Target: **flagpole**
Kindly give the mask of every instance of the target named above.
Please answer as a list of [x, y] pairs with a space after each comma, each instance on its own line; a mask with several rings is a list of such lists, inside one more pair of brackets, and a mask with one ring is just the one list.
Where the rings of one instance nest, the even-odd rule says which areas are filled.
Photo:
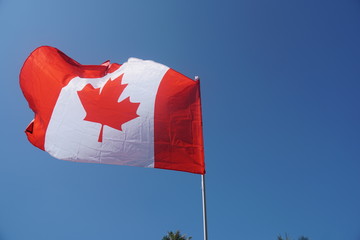
[[[206, 202], [206, 197], [205, 180], [205, 173], [201, 175], [201, 180], [202, 198], [203, 216], [203, 224], [204, 236], [204, 240], [208, 240], [207, 223], [207, 219]], [[199, 76], [195, 76], [194, 79], [195, 81], [199, 81], [199, 85], [200, 83], [200, 79]], [[201, 95], [200, 92], [200, 84], [199, 86], [199, 96]], [[200, 107], [201, 109], [201, 105], [200, 103]], [[201, 100], [201, 97], [200, 98]]]
[[202, 192], [202, 196], [203, 214], [203, 222], [204, 236], [204, 240], [208, 240], [207, 227], [207, 220], [206, 203], [206, 197], [205, 180], [205, 174], [201, 175], [201, 180]]

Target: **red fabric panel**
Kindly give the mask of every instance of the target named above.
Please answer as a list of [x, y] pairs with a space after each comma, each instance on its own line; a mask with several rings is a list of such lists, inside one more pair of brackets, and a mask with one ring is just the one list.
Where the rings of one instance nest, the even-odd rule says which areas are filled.
[[199, 81], [195, 81], [171, 69], [169, 69], [162, 80], [158, 90], [155, 103], [154, 122], [154, 136], [155, 140], [154, 147], [155, 163], [154, 167], [158, 168], [183, 171], [200, 174], [205, 174], [204, 153], [202, 129], [202, 122], [200, 96], [200, 88]]
[[44, 150], [44, 146], [46, 130], [50, 120], [56, 102], [62, 88], [68, 84], [70, 80], [77, 76], [89, 78], [95, 78], [102, 77], [108, 73], [113, 71], [121, 66], [117, 64], [112, 64], [108, 66], [96, 65], [82, 65], [67, 56], [56, 48], [46, 46], [42, 46], [33, 51], [24, 63], [20, 73], [20, 85], [24, 95], [28, 102], [30, 107], [35, 114], [34, 120], [30, 124], [25, 131], [30, 142], [37, 147]]

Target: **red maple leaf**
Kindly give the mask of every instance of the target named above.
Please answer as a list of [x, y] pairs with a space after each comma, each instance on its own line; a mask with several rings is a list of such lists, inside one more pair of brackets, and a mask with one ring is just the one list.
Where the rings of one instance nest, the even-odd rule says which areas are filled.
[[123, 75], [120, 75], [119, 77], [113, 80], [109, 79], [103, 87], [102, 89], [98, 88], [95, 89], [91, 84], [87, 84], [83, 89], [77, 92], [80, 100], [86, 112], [84, 120], [101, 124], [101, 128], [98, 140], [100, 142], [102, 142], [103, 126], [106, 125], [115, 129], [122, 131], [122, 124], [123, 124], [139, 116], [136, 112], [138, 108], [140, 103], [136, 103], [130, 102], [130, 96], [120, 102], [117, 101], [125, 88], [126, 88], [127, 84], [121, 84], [122, 79]]

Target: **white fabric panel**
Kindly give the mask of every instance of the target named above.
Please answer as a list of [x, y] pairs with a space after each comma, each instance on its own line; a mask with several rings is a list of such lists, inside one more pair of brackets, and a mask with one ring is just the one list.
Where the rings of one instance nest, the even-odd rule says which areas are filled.
[[[90, 79], [77, 77], [71, 80], [67, 86], [62, 89], [53, 112], [46, 134], [45, 141], [45, 150], [50, 154], [56, 158], [67, 160], [83, 162], [89, 162], [147, 167], [153, 167], [154, 163], [154, 105], [157, 90], [161, 80], [168, 69], [166, 66], [151, 61], [147, 61], [131, 58], [127, 62], [122, 65], [118, 70], [102, 78]], [[120, 101], [130, 96], [130, 102], [139, 102], [140, 104], [137, 111], [138, 117], [122, 125], [122, 131], [104, 125], [102, 142], [97, 142], [102, 124], [83, 120], [87, 115], [79, 99], [77, 92], [83, 89], [85, 85], [90, 84], [95, 88], [101, 88], [110, 78], [114, 79], [122, 74], [124, 74], [122, 84], [128, 84], [118, 100]]]

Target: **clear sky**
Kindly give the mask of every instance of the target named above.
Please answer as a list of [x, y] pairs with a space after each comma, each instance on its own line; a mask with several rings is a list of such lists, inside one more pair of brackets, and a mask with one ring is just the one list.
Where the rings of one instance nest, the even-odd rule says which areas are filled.
[[58, 48], [82, 64], [100, 64], [109, 59], [113, 62], [123, 63], [130, 57], [149, 59], [165, 64], [190, 77], [197, 75], [201, 77], [205, 145], [209, 239], [270, 240], [286, 232], [293, 238], [304, 235], [313, 240], [360, 240], [360, 0], [241, 0], [237, 1], [117, 0], [108, 1], [90, 0], [0, 0], [0, 66], [2, 89], [0, 96], [1, 125], [0, 198], [0, 240], [124, 239], [128, 240], [159, 239], [168, 231], [178, 229], [197, 240], [202, 238], [202, 220], [200, 175], [164, 170], [69, 162], [54, 159], [28, 142], [23, 131], [34, 116], [19, 89], [18, 76], [21, 66], [31, 51], [42, 45], [50, 45]]

